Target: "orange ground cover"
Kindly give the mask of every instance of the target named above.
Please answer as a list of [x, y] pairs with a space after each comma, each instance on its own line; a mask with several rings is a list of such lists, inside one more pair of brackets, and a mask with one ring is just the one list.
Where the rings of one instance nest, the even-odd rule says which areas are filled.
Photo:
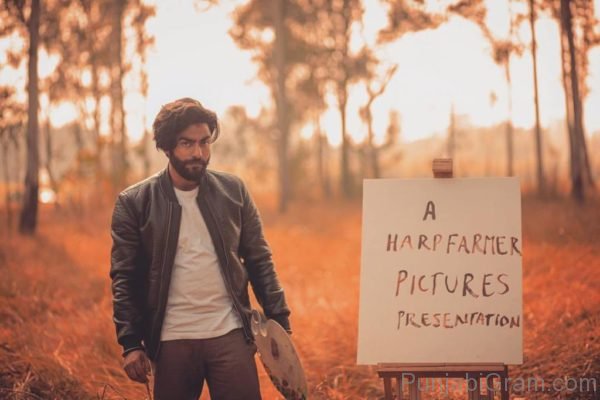
[[[34, 238], [21, 237], [0, 227], [0, 398], [87, 399], [145, 399], [147, 395], [145, 387], [128, 381], [121, 370], [120, 357], [111, 320], [111, 299], [108, 276], [110, 240], [108, 228], [110, 211], [106, 208], [77, 214], [66, 210], [42, 209], [39, 233]], [[358, 306], [361, 213], [360, 204], [308, 203], [296, 206], [284, 217], [273, 212], [272, 201], [260, 201], [267, 234], [292, 311], [293, 337], [304, 362], [312, 399], [374, 399], [382, 397], [382, 385], [373, 368], [355, 366]], [[510, 376], [575, 377], [594, 377], [600, 380], [600, 202], [592, 200], [582, 207], [565, 200], [542, 201], [525, 198], [523, 205], [524, 270], [524, 365], [510, 368]], [[264, 399], [279, 398], [261, 367], [261, 383]], [[521, 397], [542, 398], [550, 394], [526, 393]], [[552, 398], [567, 397], [566, 393], [553, 393]], [[593, 395], [576, 394], [580, 399]]]

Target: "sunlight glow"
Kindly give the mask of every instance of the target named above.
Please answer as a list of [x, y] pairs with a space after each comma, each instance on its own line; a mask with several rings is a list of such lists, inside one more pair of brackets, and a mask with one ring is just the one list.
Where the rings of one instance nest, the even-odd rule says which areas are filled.
[[48, 204], [55, 203], [57, 198], [56, 193], [50, 187], [50, 178], [47, 169], [41, 168], [39, 172], [39, 184], [40, 182], [39, 198], [40, 202], [44, 204]]
[[63, 102], [58, 104], [53, 104], [52, 108], [49, 115], [52, 126], [59, 127], [65, 125], [73, 121], [79, 117], [78, 112], [74, 104], [70, 103]]
[[56, 194], [52, 189], [46, 188], [41, 188], [39, 194], [39, 199], [41, 203], [46, 204], [51, 204], [56, 202]]
[[[387, 65], [398, 64], [398, 70], [384, 93], [373, 105], [373, 124], [377, 140], [382, 141], [387, 127], [389, 110], [398, 110], [401, 116], [403, 140], [410, 141], [433, 135], [445, 134], [449, 123], [452, 103], [457, 114], [476, 126], [488, 126], [503, 122], [508, 116], [508, 95], [504, 70], [492, 60], [490, 45], [476, 25], [458, 17], [453, 17], [438, 29], [406, 34], [400, 39], [388, 45], [375, 47], [378, 58]], [[238, 49], [228, 34], [231, 24], [230, 14], [239, 2], [222, 3], [198, 13], [192, 2], [180, 0], [170, 2], [154, 0], [158, 13], [148, 21], [148, 32], [156, 37], [156, 43], [147, 56], [147, 69], [150, 85], [146, 101], [139, 93], [139, 72], [129, 74], [124, 85], [126, 92], [127, 129], [131, 143], [139, 140], [152, 121], [162, 105], [180, 97], [195, 97], [222, 116], [229, 106], [242, 105], [251, 119], [257, 117], [262, 109], [273, 107], [269, 88], [256, 77], [258, 68], [252, 60], [253, 53]], [[564, 96], [561, 82], [559, 33], [556, 21], [542, 13], [536, 24], [538, 41], [540, 109], [543, 128], [564, 118]], [[511, 57], [513, 120], [516, 127], [529, 128], [534, 124], [532, 67], [528, 21], [524, 21], [516, 33], [525, 46], [524, 55]], [[593, 111], [600, 108], [600, 48], [589, 52], [589, 94], [585, 103], [585, 123], [589, 135], [600, 131], [600, 114]], [[377, 32], [387, 24], [386, 8], [377, 0], [365, 0], [364, 25], [354, 27], [353, 49], [357, 49], [366, 43], [374, 47]], [[367, 100], [364, 82], [351, 87], [347, 113], [347, 129], [354, 142], [366, 137], [367, 129], [358, 112]], [[322, 128], [333, 145], [341, 143], [341, 125], [335, 97], [329, 94], [326, 100], [330, 107], [321, 117]], [[495, 35], [508, 35], [508, 1], [486, 0], [486, 5], [490, 8], [488, 22]], [[19, 88], [18, 97], [26, 102], [26, 64], [16, 71], [3, 66], [0, 84], [12, 84]], [[53, 125], [63, 125], [78, 117], [74, 105], [59, 104], [54, 106], [50, 116]], [[59, 58], [41, 51], [39, 68], [42, 78], [53, 72]], [[110, 113], [110, 101], [105, 95], [101, 102], [101, 135], [110, 132], [106, 116]], [[18, 38], [11, 37], [0, 40], [0, 62], [5, 59], [4, 50], [22, 45]], [[426, 3], [428, 8], [445, 8], [444, 1]], [[310, 137], [312, 129], [299, 127], [302, 137]], [[140, 61], [129, 55], [132, 68], [137, 71]], [[524, 12], [519, 2], [512, 1], [513, 11]], [[103, 73], [101, 83], [108, 86], [109, 76]], [[600, 16], [600, 0], [595, 0], [596, 14]], [[90, 83], [89, 71], [84, 71], [85, 82]], [[94, 103], [87, 99], [86, 105], [91, 108]], [[272, 39], [273, 31], [263, 34]]]
[[[187, 1], [154, 2], [157, 7], [157, 16], [148, 21], [148, 32], [156, 36], [156, 45], [148, 56], [148, 72], [150, 85], [148, 96], [147, 113], [149, 126], [163, 104], [182, 97], [194, 97], [222, 116], [228, 107], [234, 105], [245, 105], [249, 117], [256, 117], [262, 107], [269, 107], [271, 102], [269, 89], [256, 78], [257, 67], [252, 61], [252, 53], [238, 49], [228, 34], [231, 25], [230, 14], [239, 2], [229, 2], [223, 3], [217, 7], [212, 7], [200, 14], [196, 12], [192, 3]], [[141, 131], [137, 128], [128, 130], [132, 138], [141, 136]]]

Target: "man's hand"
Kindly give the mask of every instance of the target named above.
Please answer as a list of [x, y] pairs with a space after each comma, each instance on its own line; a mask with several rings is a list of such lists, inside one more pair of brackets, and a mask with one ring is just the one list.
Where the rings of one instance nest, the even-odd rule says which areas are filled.
[[148, 358], [143, 350], [134, 350], [124, 356], [123, 367], [129, 378], [134, 381], [141, 383], [148, 383], [148, 378], [147, 376], [150, 372], [150, 363]]

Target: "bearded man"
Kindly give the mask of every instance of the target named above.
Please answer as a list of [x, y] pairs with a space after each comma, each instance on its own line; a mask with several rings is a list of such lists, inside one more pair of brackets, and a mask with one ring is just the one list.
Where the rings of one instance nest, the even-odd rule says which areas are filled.
[[249, 283], [266, 316], [276, 321], [290, 333], [289, 316], [290, 312], [274, 267], [270, 249], [264, 237], [259, 213], [243, 182], [237, 176], [208, 169], [212, 145], [219, 136], [219, 123], [215, 113], [205, 108], [197, 100], [182, 98], [162, 107], [153, 124], [155, 146], [166, 154], [169, 163], [164, 170], [124, 190], [117, 198], [111, 224], [112, 239], [111, 270], [114, 316], [118, 343], [123, 347], [124, 369], [131, 380], [147, 384], [151, 361], [154, 368], [154, 399], [198, 399], [206, 380], [212, 399], [261, 399], [254, 354], [256, 350], [250, 328], [251, 311], [248, 290]]

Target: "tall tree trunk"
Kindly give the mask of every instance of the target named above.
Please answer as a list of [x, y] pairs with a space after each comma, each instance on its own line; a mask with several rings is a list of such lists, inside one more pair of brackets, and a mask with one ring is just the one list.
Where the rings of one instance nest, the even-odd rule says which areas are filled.
[[[84, 143], [83, 134], [81, 126], [78, 122], [75, 122], [72, 130], [74, 142], [75, 142], [76, 153], [78, 156], [78, 161], [75, 172], [77, 180], [83, 182], [84, 178], [80, 156], [83, 152], [84, 148]], [[82, 191], [77, 191], [74, 202], [72, 203], [72, 207], [76, 214], [81, 215], [85, 210], [88, 205], [84, 201], [85, 197]], [[101, 192], [99, 196], [94, 196], [101, 198], [103, 193]], [[101, 188], [100, 184], [98, 187]]]
[[321, 190], [324, 198], [331, 198], [331, 187], [329, 179], [327, 159], [327, 154], [328, 146], [327, 137], [322, 133], [320, 123], [318, 117], [315, 120], [315, 130], [314, 135], [317, 142], [317, 172]]
[[[571, 71], [570, 60], [569, 47], [567, 35], [561, 19], [560, 29], [561, 60], [562, 82], [565, 95], [565, 107], [566, 113], [565, 120], [569, 140], [570, 150], [578, 146], [582, 146], [582, 155], [578, 156], [583, 158], [582, 177], [583, 183], [587, 182], [591, 187], [595, 186], [585, 139], [585, 136], [580, 138], [575, 128], [574, 103], [573, 95], [571, 86], [570, 69]], [[573, 177], [573, 157], [570, 157], [571, 163], [571, 174]], [[583, 120], [582, 113], [579, 117]], [[583, 122], [580, 124], [583, 126]]]
[[537, 44], [535, 26], [535, 21], [536, 17], [535, 10], [535, 0], [529, 0], [530, 14], [530, 26], [532, 38], [531, 50], [533, 63], [534, 91], [535, 119], [535, 135], [536, 157], [536, 164], [537, 186], [539, 195], [544, 195], [546, 191], [546, 186], [543, 162], [543, 155], [542, 136], [540, 118], [539, 96], [538, 87], [537, 58]]
[[286, 5], [286, 0], [275, 0], [274, 14], [275, 36], [276, 80], [276, 101], [277, 115], [278, 137], [277, 146], [278, 162], [279, 198], [278, 208], [279, 212], [283, 213], [287, 211], [291, 195], [290, 190], [289, 167], [289, 125], [288, 104], [286, 88], [287, 69], [286, 66], [286, 57], [287, 41], [285, 27]]
[[[573, 150], [576, 146], [574, 128], [572, 102], [572, 96], [569, 78], [568, 47], [565, 30], [563, 24], [562, 17], [559, 12], [560, 20], [560, 34], [561, 56], [561, 63], [562, 81], [564, 93], [565, 105], [565, 124], [566, 124], [570, 155], [569, 159], [570, 161], [570, 169], [571, 181], [573, 176], [575, 167], [574, 164]], [[555, 180], [554, 184], [556, 189], [558, 181], [557, 175], [555, 172]]]
[[341, 187], [342, 195], [346, 198], [352, 198], [352, 179], [350, 171], [349, 153], [350, 149], [350, 145], [347, 130], [347, 119], [346, 115], [347, 111], [347, 83], [344, 83], [340, 89], [340, 94], [338, 95], [339, 101], [339, 109], [340, 113], [342, 137], [341, 150]]
[[53, 156], [52, 147], [52, 138], [50, 118], [47, 118], [45, 124], [45, 134], [46, 138], [45, 143], [45, 167], [48, 174], [49, 182], [51, 187], [55, 194], [58, 194], [58, 187], [52, 166], [52, 160]]
[[493, 156], [492, 158], [491, 150], [492, 146], [491, 146], [490, 142], [494, 141], [490, 139], [488, 132], [483, 134], [484, 150], [485, 157], [484, 166], [484, 175], [489, 177], [492, 173], [492, 162]]
[[377, 179], [381, 177], [381, 169], [379, 159], [380, 148], [374, 145], [372, 149], [371, 160], [374, 178]]
[[[142, 121], [143, 131], [143, 135], [141, 143], [142, 149], [142, 155], [144, 171], [144, 177], [150, 176], [151, 170], [151, 163], [149, 151], [149, 148], [151, 140], [150, 134], [147, 128], [147, 115], [146, 111], [144, 111]], [[144, 110], [147, 110], [148, 96], [148, 76], [146, 70], [146, 63], [144, 54], [141, 55], [142, 60], [142, 64], [140, 68], [141, 91], [144, 101]]]
[[584, 188], [583, 171], [584, 161], [582, 154], [583, 146], [580, 140], [584, 137], [583, 132], [581, 102], [579, 88], [579, 82], [577, 72], [577, 66], [575, 52], [574, 36], [572, 24], [572, 17], [569, 0], [561, 0], [561, 24], [568, 43], [569, 65], [570, 69], [569, 73], [573, 114], [573, 133], [571, 142], [571, 163], [572, 195], [577, 201], [583, 202], [585, 197]]
[[17, 181], [21, 179], [21, 171], [23, 170], [21, 152], [21, 144], [19, 138], [19, 132], [22, 128], [19, 126], [13, 128], [10, 132], [10, 138], [13, 144], [15, 157], [15, 176], [14, 181]]
[[510, 70], [510, 54], [505, 63], [505, 72], [507, 87], [507, 99], [508, 103], [507, 107], [508, 115], [506, 123], [506, 135], [507, 157], [507, 176], [514, 176], [514, 135], [512, 119], [512, 84]]
[[126, 2], [121, 0], [114, 0], [112, 6], [113, 16], [113, 25], [111, 34], [113, 46], [113, 51], [110, 70], [111, 84], [111, 116], [113, 172], [112, 173], [114, 187], [120, 189], [125, 185], [127, 174], [127, 138], [125, 128], [125, 116], [123, 100], [124, 95], [122, 86], [124, 74], [123, 59], [123, 18]]
[[344, 0], [343, 6], [341, 12], [341, 16], [343, 23], [342, 33], [343, 35], [343, 41], [342, 56], [344, 60], [341, 70], [342, 75], [341, 80], [338, 84], [338, 100], [341, 122], [342, 145], [341, 146], [341, 187], [342, 195], [347, 199], [352, 197], [353, 193], [353, 184], [350, 169], [350, 162], [349, 158], [350, 146], [350, 141], [348, 137], [347, 126], [347, 111], [348, 93], [349, 75], [348, 68], [349, 48], [351, 20], [351, 8], [348, 0]]
[[95, 167], [96, 178], [99, 182], [104, 176], [102, 160], [103, 146], [102, 139], [100, 134], [101, 124], [100, 106], [101, 100], [101, 94], [99, 81], [98, 64], [97, 56], [94, 49], [91, 49], [91, 56], [90, 60], [91, 64], [92, 92], [94, 99], [94, 109], [93, 113], [95, 148], [96, 152]]
[[372, 124], [372, 114], [370, 108], [370, 103], [369, 101], [365, 107], [365, 117], [367, 128], [367, 138], [366, 149], [367, 167], [365, 172], [363, 172], [363, 177], [373, 178], [375, 174], [374, 157], [373, 159], [374, 151], [374, 136]]
[[376, 97], [371, 96], [371, 98], [365, 107], [365, 114], [367, 126], [368, 133], [367, 140], [367, 153], [369, 169], [369, 173], [367, 176], [377, 179], [381, 176], [379, 161], [379, 152], [375, 142], [373, 124], [373, 117], [371, 109], [372, 104]]
[[565, 96], [565, 120], [569, 136], [572, 136], [574, 127], [572, 104], [572, 96], [569, 78], [568, 46], [565, 32], [562, 23], [562, 18], [561, 21], [560, 39], [561, 51], [561, 67], [563, 88]]
[[41, 7], [40, 0], [31, 0], [31, 11], [28, 23], [29, 40], [28, 61], [28, 112], [27, 135], [27, 167], [25, 181], [25, 190], [23, 200], [23, 206], [20, 218], [20, 232], [24, 234], [34, 234], [37, 226], [39, 175], [39, 131], [38, 116], [39, 100], [38, 77], [38, 56], [39, 34]]
[[452, 102], [450, 113], [450, 122], [448, 131], [447, 148], [447, 153], [449, 158], [454, 160], [454, 165], [456, 166], [455, 153], [456, 144], [455, 119], [455, 112], [454, 105]]
[[[582, 28], [583, 32], [583, 40], [584, 44], [580, 50], [581, 60], [580, 65], [582, 66], [579, 75], [582, 92], [580, 101], [583, 102], [588, 94], [588, 89], [585, 84], [588, 73], [589, 62], [588, 55], [590, 48], [598, 43], [598, 34], [596, 30], [597, 22], [595, 9], [593, 0], [582, 4], [586, 7], [583, 16], [584, 20]], [[595, 187], [595, 181], [593, 176], [589, 154], [584, 133], [582, 129], [582, 134], [581, 141], [585, 167], [585, 179], [593, 190]], [[581, 116], [582, 122], [584, 110], [582, 105], [581, 110]], [[583, 121], [580, 125], [584, 126]]]
[[2, 151], [2, 156], [3, 176], [5, 191], [5, 201], [7, 216], [6, 220], [7, 228], [7, 232], [9, 236], [11, 234], [13, 217], [11, 205], [10, 175], [9, 171], [10, 171], [8, 159], [8, 148], [10, 144], [9, 137], [8, 138], [9, 132], [5, 132], [6, 138], [0, 136], [0, 140]]
[[[585, 129], [581, 129], [579, 141], [580, 140], [582, 154], [584, 165], [584, 174], [585, 180], [589, 186], [593, 189], [595, 188], [595, 181], [593, 176], [589, 154], [586, 141], [585, 133]], [[583, 121], [583, 117], [581, 114], [580, 118], [582, 119], [581, 126], [584, 127]], [[582, 114], [583, 112], [583, 106], [581, 106]], [[582, 103], [581, 98], [578, 102]]]
[[367, 142], [368, 148], [368, 158], [371, 174], [370, 176], [376, 179], [381, 176], [381, 171], [379, 159], [380, 150], [389, 146], [395, 139], [386, 138], [386, 142], [382, 147], [375, 144], [375, 137], [373, 126], [373, 119], [372, 106], [375, 100], [383, 94], [387, 86], [391, 80], [397, 69], [397, 63], [390, 68], [387, 71], [385, 75], [382, 79], [378, 89], [374, 89], [369, 83], [367, 86], [368, 100], [366, 104], [361, 110], [361, 115], [367, 124], [368, 134]]
[[[143, 135], [140, 143], [141, 149], [141, 154], [143, 166], [143, 171], [144, 177], [150, 176], [151, 172], [151, 161], [150, 157], [149, 148], [151, 141], [151, 136], [147, 127], [147, 115], [144, 110], [142, 121], [143, 131]], [[147, 104], [147, 90], [142, 90], [144, 98], [144, 106], [148, 105]], [[147, 76], [144, 72], [142, 75], [142, 81], [147, 83]], [[148, 107], [144, 107], [145, 110]]]
[[[140, 143], [144, 177], [150, 176], [151, 172], [151, 163], [148, 148], [151, 140], [150, 135], [147, 128], [144, 128], [143, 136]], [[144, 124], [146, 123], [144, 117]]]

